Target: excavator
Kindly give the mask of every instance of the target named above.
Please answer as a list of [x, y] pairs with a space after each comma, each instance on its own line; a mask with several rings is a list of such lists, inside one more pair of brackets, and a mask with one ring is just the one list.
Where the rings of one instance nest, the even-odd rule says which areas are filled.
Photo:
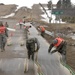
[[40, 2], [39, 4], [43, 9], [45, 13], [46, 14], [48, 19], [49, 19], [49, 23], [51, 23], [52, 17], [49, 16], [46, 10]]

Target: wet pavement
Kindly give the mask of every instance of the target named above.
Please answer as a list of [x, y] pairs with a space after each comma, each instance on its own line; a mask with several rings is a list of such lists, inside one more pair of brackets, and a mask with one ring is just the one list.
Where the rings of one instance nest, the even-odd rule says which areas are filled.
[[0, 62], [0, 75], [34, 75], [33, 63], [32, 65], [29, 65], [29, 69], [28, 72], [24, 73], [24, 65], [25, 59], [21, 58], [13, 58], [11, 59], [1, 59]]
[[30, 29], [30, 33], [29, 37], [33, 37], [31, 36], [38, 38], [38, 39], [40, 43], [40, 49], [38, 55], [38, 60], [41, 66], [42, 70], [44, 74], [45, 75], [71, 75], [68, 69], [63, 66], [60, 61], [60, 59], [63, 57], [57, 52], [53, 54], [50, 54], [48, 53], [49, 43], [47, 43], [47, 42], [44, 38], [39, 35], [38, 36], [38, 31], [32, 26], [31, 30], [30, 28], [29, 31]]
[[[25, 44], [25, 41], [24, 30], [19, 28], [19, 26], [15, 26], [17, 22], [15, 20], [14, 22], [10, 21], [9, 20], [10, 28], [14, 28], [17, 30], [15, 32], [9, 31], [9, 37], [11, 38], [11, 41], [12, 45], [8, 46], [6, 44], [5, 51], [4, 52], [0, 52], [0, 75], [35, 75], [34, 72], [34, 66], [32, 61], [31, 60], [29, 64], [29, 68], [28, 72], [24, 73], [24, 68], [25, 60], [27, 57], [27, 52]], [[21, 42], [22, 40], [24, 42], [24, 46], [20, 46]], [[10, 36], [11, 35], [12, 33], [12, 36]]]
[[[0, 52], [0, 75], [35, 75], [34, 72], [34, 68], [32, 62], [30, 62], [29, 69], [29, 71], [28, 72], [24, 74], [24, 66], [25, 58], [27, 58], [27, 53], [25, 45], [25, 44], [24, 42], [24, 46], [20, 46], [19, 40], [22, 38], [20, 37], [24, 38], [24, 34], [23, 29], [19, 29], [19, 27], [16, 27], [17, 31], [16, 29], [16, 32], [14, 32], [12, 38], [11, 36], [12, 40], [12, 45], [10, 46], [6, 46], [6, 50], [4, 52]], [[38, 53], [38, 60], [41, 66], [42, 70], [44, 74], [45, 75], [71, 75], [67, 68], [66, 68], [60, 63], [60, 59], [62, 56], [57, 52], [51, 55], [52, 54], [48, 54], [48, 49], [49, 45], [46, 40], [39, 35], [37, 34], [39, 34], [37, 30], [32, 26], [33, 27], [29, 29], [30, 33], [29, 37], [34, 37], [38, 38], [38, 39], [40, 43], [40, 49]], [[10, 21], [10, 24], [13, 24], [9, 26], [13, 28], [14, 28], [14, 26], [16, 23], [16, 21]], [[31, 25], [32, 24], [26, 23], [27, 25]], [[11, 34], [11, 32], [8, 33]], [[25, 42], [25, 39], [24, 40]]]

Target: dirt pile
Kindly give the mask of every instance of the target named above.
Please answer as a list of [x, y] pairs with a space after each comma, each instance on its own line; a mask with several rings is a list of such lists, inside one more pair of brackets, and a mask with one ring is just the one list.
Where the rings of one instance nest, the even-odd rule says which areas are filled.
[[15, 11], [17, 7], [17, 5], [13, 4], [11, 5], [0, 5], [0, 16], [3, 16], [8, 15], [14, 12], [15, 12]]
[[[16, 11], [14, 16], [12, 18], [20, 19], [24, 17], [25, 15], [26, 20], [31, 18], [33, 20], [38, 20], [42, 18], [40, 15], [43, 13], [41, 10], [39, 5], [38, 4], [34, 4], [32, 7], [32, 9], [26, 7], [22, 7], [17, 11]], [[38, 11], [38, 12], [37, 13], [37, 11]]]
[[[19, 8], [16, 12], [15, 10], [17, 9], [17, 5], [14, 4], [10, 5], [12, 4], [8, 5], [0, 5], [0, 16], [11, 15], [9, 14], [14, 13], [16, 14], [12, 17], [9, 17], [10, 20], [10, 18], [13, 19], [21, 19], [25, 16], [26, 19], [32, 18], [32, 20], [38, 20], [42, 18], [40, 15], [43, 13], [41, 9], [40, 8], [39, 4], [34, 4], [32, 7], [32, 9], [29, 8], [24, 6]], [[37, 13], [37, 11], [38, 11], [38, 12]]]

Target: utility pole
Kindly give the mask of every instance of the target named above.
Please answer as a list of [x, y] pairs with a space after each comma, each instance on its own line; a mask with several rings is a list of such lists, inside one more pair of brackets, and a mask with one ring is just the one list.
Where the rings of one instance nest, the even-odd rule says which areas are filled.
[[[52, 19], [52, 12], [53, 6], [51, 2], [51, 4], [51, 21]], [[51, 1], [52, 3], [52, 0]]]
[[51, 4], [51, 11], [50, 9], [51, 16], [49, 18], [49, 23], [51, 23], [52, 17], [52, 8], [53, 10], [52, 0], [50, 0]]
[[40, 2], [39, 4], [43, 9], [47, 16], [50, 22], [50, 18], [46, 10]]
[[[61, 10], [63, 7], [63, 0], [59, 0], [61, 1]], [[59, 14], [59, 24], [60, 22], [60, 15], [62, 14]]]
[[63, 0], [59, 0], [61, 1], [61, 10], [63, 7]]

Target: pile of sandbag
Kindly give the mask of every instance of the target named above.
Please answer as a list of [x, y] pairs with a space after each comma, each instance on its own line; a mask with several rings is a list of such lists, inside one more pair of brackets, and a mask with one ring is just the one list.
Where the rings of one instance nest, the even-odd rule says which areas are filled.
[[11, 37], [8, 37], [7, 40], [7, 46], [11, 46], [12, 45], [12, 41]]
[[24, 37], [20, 37], [18, 41], [19, 41], [20, 46], [24, 46], [24, 42], [25, 42], [23, 38]]

